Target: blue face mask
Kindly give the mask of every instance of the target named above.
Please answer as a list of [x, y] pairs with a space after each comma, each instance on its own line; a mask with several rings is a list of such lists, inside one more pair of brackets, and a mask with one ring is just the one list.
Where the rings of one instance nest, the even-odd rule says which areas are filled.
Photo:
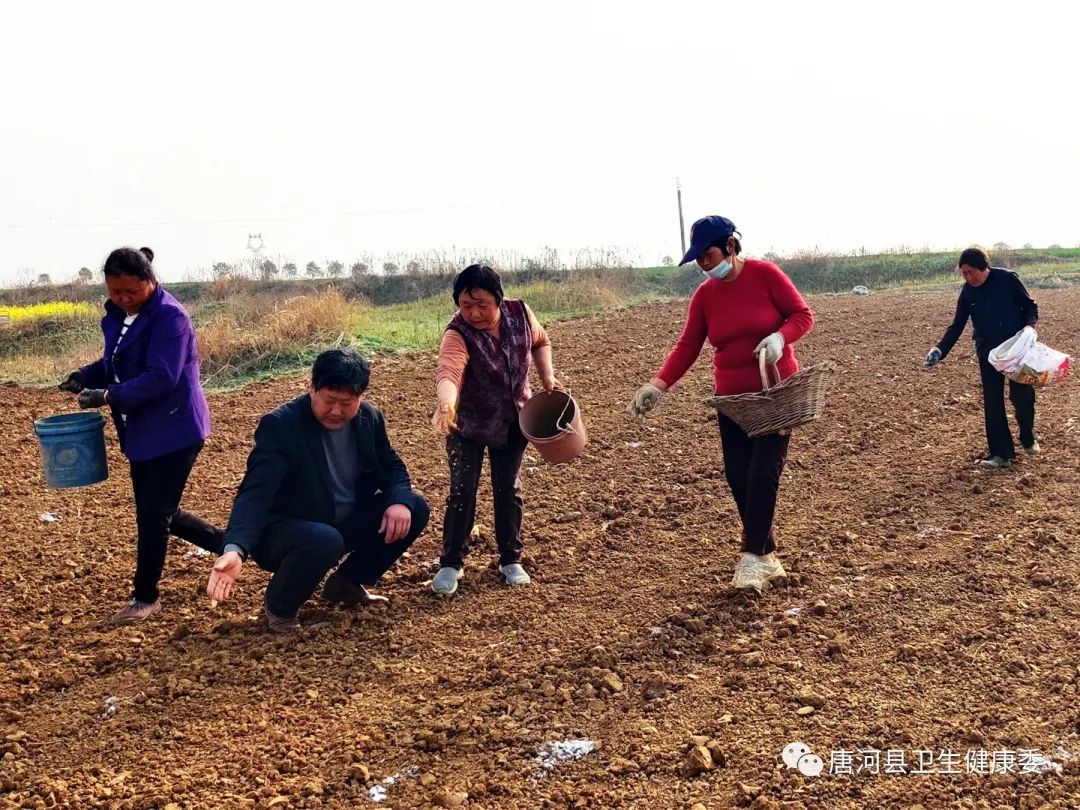
[[704, 271], [705, 275], [713, 279], [723, 279], [731, 272], [732, 268], [731, 262], [725, 259], [713, 269], [708, 271]]

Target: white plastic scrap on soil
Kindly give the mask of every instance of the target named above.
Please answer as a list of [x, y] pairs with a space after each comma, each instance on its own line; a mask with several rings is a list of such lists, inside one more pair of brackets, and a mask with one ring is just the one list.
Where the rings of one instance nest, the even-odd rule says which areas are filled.
[[1038, 762], [1039, 768], [1036, 772], [1043, 772], [1052, 771], [1057, 774], [1063, 774], [1066, 765], [1080, 759], [1080, 750], [1075, 751], [1071, 751], [1059, 746], [1054, 752], [1057, 760], [1045, 755], [1039, 754], [1034, 757]]
[[193, 545], [190, 549], [183, 554], [184, 558], [199, 558], [211, 556], [211, 552], [205, 549]]
[[380, 784], [371, 786], [368, 790], [370, 800], [374, 802], [381, 802], [387, 799], [387, 789], [400, 780], [414, 778], [421, 772], [418, 766], [408, 766], [400, 771], [383, 779]]
[[580, 760], [595, 749], [595, 744], [590, 740], [565, 739], [560, 741], [545, 742], [540, 748], [536, 758], [541, 770], [545, 773], [549, 772], [561, 763]]
[[1051, 771], [1057, 774], [1062, 774], [1064, 769], [1063, 764], [1055, 761], [1051, 758], [1045, 755], [1038, 753], [1031, 755], [1031, 760], [1028, 764], [1028, 773], [1043, 773]]
[[42, 522], [47, 523], [55, 522], [60, 520], [60, 517], [52, 513], [44, 513], [39, 516], [39, 518]]

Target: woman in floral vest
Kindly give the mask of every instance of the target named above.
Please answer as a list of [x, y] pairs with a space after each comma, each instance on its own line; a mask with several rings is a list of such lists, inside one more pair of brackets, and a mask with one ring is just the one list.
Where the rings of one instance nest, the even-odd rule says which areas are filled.
[[531, 395], [528, 379], [531, 362], [535, 362], [540, 382], [547, 392], [559, 386], [553, 371], [551, 346], [544, 330], [524, 301], [505, 298], [500, 278], [492, 268], [473, 264], [456, 276], [452, 295], [458, 310], [444, 332], [437, 365], [437, 406], [432, 423], [437, 434], [446, 436], [450, 473], [450, 489], [444, 521], [441, 566], [431, 586], [436, 593], [447, 595], [456, 592], [475, 519], [476, 496], [486, 447], [491, 467], [495, 532], [499, 555], [499, 569], [510, 586], [527, 584], [531, 581], [520, 561], [522, 550], [521, 528], [523, 508], [519, 473], [527, 441], [518, 427], [518, 412]]

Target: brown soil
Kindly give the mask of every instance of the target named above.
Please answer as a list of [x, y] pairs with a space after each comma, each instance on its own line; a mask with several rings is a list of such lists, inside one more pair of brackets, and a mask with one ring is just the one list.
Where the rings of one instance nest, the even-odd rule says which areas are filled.
[[[643, 424], [623, 412], [634, 390], [654, 371], [681, 328], [684, 304], [655, 305], [554, 326], [555, 367], [581, 404], [591, 442], [582, 460], [558, 468], [530, 459], [524, 475], [530, 587], [509, 592], [495, 572], [489, 496], [482, 492], [481, 536], [458, 595], [445, 601], [430, 593], [447, 482], [445, 453], [428, 428], [433, 399], [432, 354], [378, 358], [372, 392], [419, 489], [434, 505], [432, 526], [378, 590], [393, 600], [386, 611], [336, 611], [310, 604], [330, 625], [298, 641], [267, 637], [257, 619], [267, 575], [249, 564], [234, 601], [212, 608], [203, 594], [209, 563], [178, 541], [168, 559], [162, 611], [144, 626], [111, 631], [103, 622], [124, 600], [133, 566], [133, 508], [125, 465], [110, 438], [111, 479], [86, 490], [52, 491], [43, 485], [31, 419], [71, 408], [70, 398], [53, 391], [0, 388], [0, 432], [6, 446], [0, 468], [0, 805], [15, 807], [372, 807], [370, 788], [385, 788], [385, 806], [551, 807], [1042, 807], [1080, 807], [1080, 623], [1078, 510], [1080, 389], [1075, 379], [1040, 394], [1037, 424], [1045, 452], [997, 474], [973, 468], [984, 447], [977, 371], [967, 337], [942, 367], [924, 374], [918, 364], [952, 314], [953, 292], [814, 298], [819, 324], [798, 349], [803, 365], [829, 357], [838, 361], [825, 420], [796, 431], [783, 484], [777, 525], [790, 581], [757, 599], [727, 592], [738, 544], [738, 524], [723, 476], [705, 358]], [[295, 377], [211, 397], [216, 430], [194, 471], [184, 505], [224, 523], [259, 415], [304, 389]], [[1034, 748], [1063, 765], [1061, 774], [829, 776], [830, 751], [903, 749], [911, 766], [918, 749], [993, 752]], [[1045, 342], [1066, 350], [1080, 348], [1080, 288], [1039, 292]], [[825, 759], [826, 773], [814, 779], [782, 766], [780, 750], [797, 739]], [[597, 750], [545, 770], [537, 758], [543, 744], [567, 739], [591, 739]]]

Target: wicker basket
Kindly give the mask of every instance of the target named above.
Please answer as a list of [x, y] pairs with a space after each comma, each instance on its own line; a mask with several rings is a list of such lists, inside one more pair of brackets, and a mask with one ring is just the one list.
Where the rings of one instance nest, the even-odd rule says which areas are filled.
[[763, 390], [735, 395], [710, 397], [706, 402], [735, 422], [752, 438], [788, 430], [816, 419], [821, 415], [824, 405], [824, 396], [830, 373], [835, 370], [835, 363], [830, 360], [808, 367], [781, 381], [778, 368], [774, 363], [771, 367], [777, 383], [770, 387], [763, 351], [758, 357]]

